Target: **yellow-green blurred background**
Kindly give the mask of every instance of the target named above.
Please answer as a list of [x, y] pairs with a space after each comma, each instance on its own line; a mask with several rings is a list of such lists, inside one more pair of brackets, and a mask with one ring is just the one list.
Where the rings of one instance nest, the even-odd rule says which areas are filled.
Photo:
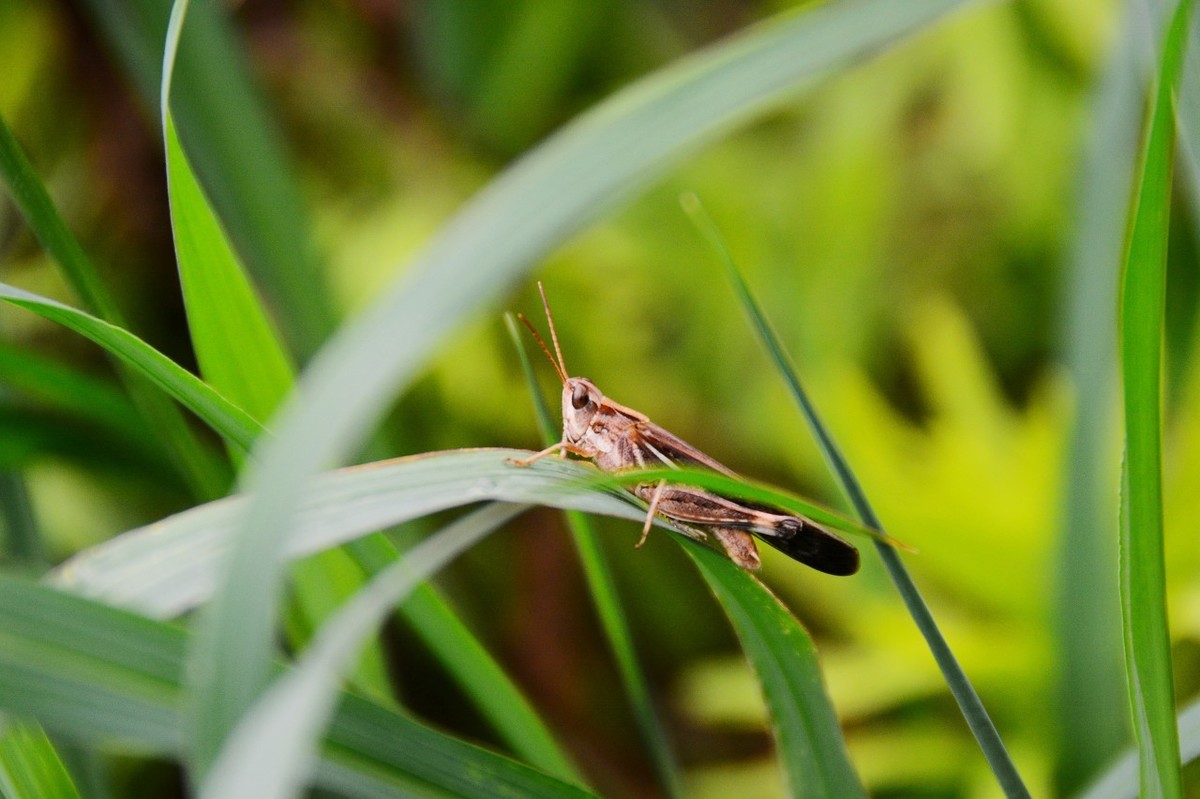
[[[1092, 398], [1108, 422], [1086, 430], [1096, 463], [1072, 462], [1071, 431], [1079, 393], [1064, 360], [1079, 277], [1072, 269], [1080, 196], [1080, 170], [1097, 84], [1124, 23], [1118, 2], [1030, 0], [974, 6], [880, 56], [822, 81], [775, 113], [703, 151], [554, 254], [537, 273], [550, 294], [568, 367], [740, 472], [843, 509], [845, 504], [712, 253], [678, 206], [681, 192], [696, 192], [718, 223], [890, 533], [920, 550], [904, 558], [1036, 796], [1071, 792], [1127, 739], [1115, 593], [1072, 594], [1065, 582], [1068, 480], [1088, 474], [1094, 514], [1084, 533], [1114, 553], [1118, 451], [1116, 389]], [[451, 213], [507, 164], [577, 113], [652, 69], [792, 5], [778, 2], [427, 2], [250, 0], [226, 5], [246, 60], [302, 189], [311, 233], [337, 309], [347, 317], [372, 300]], [[0, 106], [67, 218], [153, 345], [192, 367], [170, 240], [156, 113], [129, 80], [101, 23], [105, 3], [0, 1]], [[814, 634], [854, 763], [873, 796], [995, 796], [998, 790], [919, 635], [868, 545], [860, 576], [830, 579], [767, 552], [763, 577]], [[454, 601], [530, 694], [603, 792], [652, 796], [656, 788], [560, 520], [543, 510], [477, 548], [445, 576]], [[604, 534], [651, 679], [696, 797], [771, 797], [783, 792], [757, 686], [716, 603], [664, 533], [635, 552], [636, 525], [607, 523]], [[150, 459], [12, 399], [4, 466], [24, 471], [55, 558], [184, 506], [184, 491]], [[505, 309], [541, 312], [532, 285], [521, 286], [454, 337], [387, 421], [398, 454], [445, 448], [539, 443], [523, 379], [500, 316]], [[1169, 573], [1180, 701], [1200, 688], [1200, 583], [1196, 582], [1200, 433], [1193, 341], [1196, 274], [1191, 218], [1176, 214], [1169, 326], [1171, 399], [1166, 456]], [[399, 629], [392, 636], [404, 698], [434, 722], [486, 742], [489, 734], [427, 655]], [[0, 203], [0, 280], [75, 302], [9, 206]], [[107, 367], [93, 345], [11, 308], [1, 310], [3, 338], [107, 378]], [[1108, 614], [1082, 667], [1100, 686], [1084, 708], [1064, 667], [1062, 634], [1081, 607]], [[1100, 321], [1116, 316], [1112, 296], [1082, 310]], [[1096, 566], [1098, 583], [1115, 587], [1114, 556]]]

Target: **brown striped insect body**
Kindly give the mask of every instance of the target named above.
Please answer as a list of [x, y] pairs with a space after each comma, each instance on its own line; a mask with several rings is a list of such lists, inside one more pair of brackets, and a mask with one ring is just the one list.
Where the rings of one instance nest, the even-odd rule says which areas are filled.
[[[642, 538], [644, 542], [656, 513], [685, 535], [702, 540], [711, 532], [733, 562], [747, 569], [758, 569], [761, 564], [754, 538], [817, 570], [834, 575], [855, 574], [860, 563], [856, 548], [811, 520], [776, 509], [723, 496], [718, 493], [665, 480], [633, 486], [633, 493], [650, 504]], [[600, 469], [611, 473], [648, 468], [700, 467], [730, 476], [737, 476], [722, 464], [648, 419], [644, 414], [609, 399], [588, 378], [568, 376], [545, 294], [538, 283], [554, 346], [554, 356], [532, 324], [522, 315], [521, 320], [527, 325], [562, 381], [563, 438], [558, 443], [516, 464], [525, 465], [552, 453], [571, 453], [593, 461]]]

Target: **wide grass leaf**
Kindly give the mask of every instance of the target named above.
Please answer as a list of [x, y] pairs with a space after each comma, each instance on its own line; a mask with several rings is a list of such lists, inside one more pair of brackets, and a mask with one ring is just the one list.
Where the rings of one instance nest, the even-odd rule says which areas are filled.
[[[487, 449], [432, 453], [343, 469], [320, 476], [310, 486], [287, 544], [286, 556], [294, 558], [336, 546], [375, 530], [450, 508], [488, 500], [543, 504], [638, 520], [645, 514], [624, 491], [596, 486], [596, 469], [583, 463], [548, 458], [523, 468], [512, 465], [508, 460], [530, 456], [527, 450]], [[227, 552], [248, 498], [240, 495], [212, 502], [116, 537], [76, 555], [57, 569], [55, 582], [71, 590], [157, 618], [176, 616], [209, 599], [214, 591], [218, 565]]]
[[1122, 281], [1120, 329], [1122, 383], [1124, 391], [1125, 453], [1122, 478], [1120, 588], [1128, 683], [1133, 711], [1134, 729], [1140, 756], [1140, 784], [1143, 797], [1182, 796], [1167, 608], [1163, 529], [1162, 456], [1162, 341], [1164, 328], [1167, 250], [1175, 140], [1174, 96], [1180, 79], [1192, 2], [1184, 0], [1176, 6], [1166, 34], [1135, 195], [1129, 244]]
[[[51, 731], [81, 743], [171, 757], [179, 757], [184, 750], [183, 685], [185, 632], [177, 628], [37, 584], [0, 577], [0, 709], [37, 719]], [[579, 797], [590, 794], [509, 759], [438, 732], [356, 696], [343, 694], [323, 742], [313, 781], [346, 797], [373, 799], [390, 796], [460, 796], [487, 799], [499, 796]]]
[[681, 542], [704, 576], [734, 626], [747, 657], [759, 679], [775, 731], [779, 756], [787, 778], [789, 797], [845, 797], [866, 796], [847, 755], [839, 724], [823, 682], [815, 649], [808, 634], [790, 611], [757, 579], [716, 552], [681, 538]]

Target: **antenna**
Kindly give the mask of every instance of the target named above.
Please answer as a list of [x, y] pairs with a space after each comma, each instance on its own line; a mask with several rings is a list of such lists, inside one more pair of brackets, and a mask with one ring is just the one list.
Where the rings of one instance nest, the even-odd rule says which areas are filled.
[[542, 282], [538, 281], [538, 289], [541, 296], [545, 312], [549, 326], [560, 373], [565, 383], [567, 377], [567, 372], [559, 344], [555, 327]]
[[567, 376], [564, 369], [552, 356], [544, 340], [533, 325], [523, 314], [518, 312], [517, 316], [520, 320], [529, 329], [532, 334], [564, 384], [567, 382]]

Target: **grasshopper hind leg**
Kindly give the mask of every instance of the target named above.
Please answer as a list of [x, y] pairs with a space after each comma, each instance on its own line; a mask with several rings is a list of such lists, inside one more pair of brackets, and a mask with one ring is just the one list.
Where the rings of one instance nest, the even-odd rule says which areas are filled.
[[708, 528], [721, 544], [729, 558], [737, 565], [747, 570], [758, 571], [761, 567], [761, 561], [753, 538], [746, 531], [730, 527], [715, 526]]

